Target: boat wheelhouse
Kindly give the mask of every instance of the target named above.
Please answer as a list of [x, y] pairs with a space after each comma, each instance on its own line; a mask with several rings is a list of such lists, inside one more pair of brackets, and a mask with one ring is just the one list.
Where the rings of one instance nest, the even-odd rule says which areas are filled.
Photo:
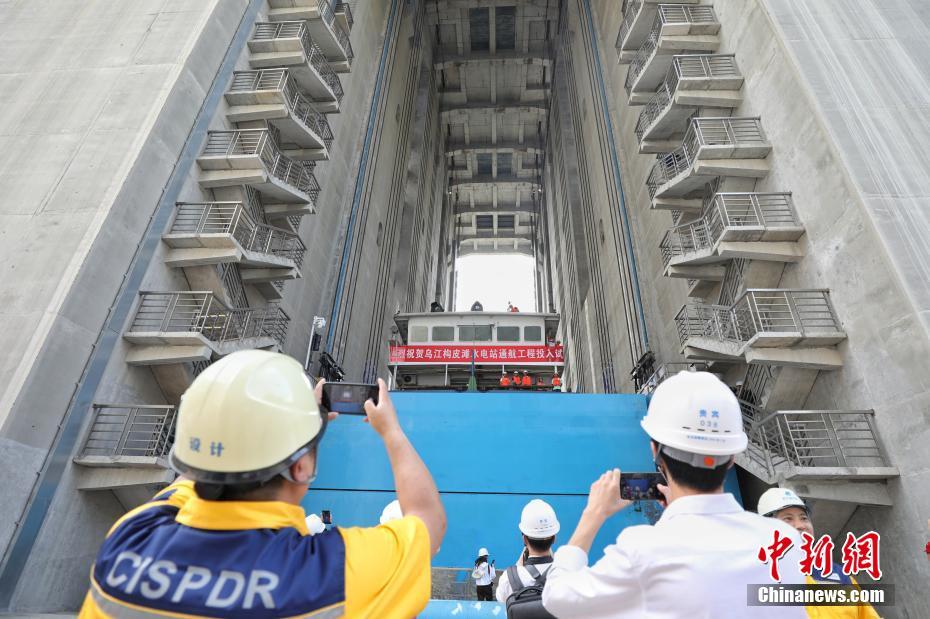
[[[500, 312], [431, 312], [396, 314], [395, 319], [397, 333], [391, 345], [389, 363], [395, 388], [403, 390], [424, 389], [466, 389], [473, 376], [478, 390], [517, 389], [554, 391], [560, 381], [552, 379], [562, 374], [564, 359], [562, 344], [556, 340], [560, 315], [549, 313]], [[505, 375], [512, 379], [515, 373], [530, 376], [532, 386], [501, 386], [501, 378]]]

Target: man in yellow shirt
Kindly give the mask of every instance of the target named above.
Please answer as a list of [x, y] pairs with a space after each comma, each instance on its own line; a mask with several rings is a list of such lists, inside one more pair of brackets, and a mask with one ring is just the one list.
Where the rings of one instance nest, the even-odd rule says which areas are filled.
[[365, 402], [366, 419], [385, 443], [404, 517], [373, 528], [336, 528], [309, 536], [301, 501], [316, 476], [317, 448], [331, 417], [319, 411], [320, 382], [315, 393], [300, 364], [286, 355], [255, 350], [236, 352], [216, 362], [199, 375], [181, 399], [171, 465], [182, 477], [147, 503], [127, 513], [110, 530], [91, 571], [91, 586], [81, 611], [81, 618], [130, 617], [335, 617], [410, 618], [426, 607], [430, 593], [430, 557], [437, 551], [445, 532], [445, 514], [433, 479], [400, 427], [384, 381], [379, 381], [379, 403]]
[[[792, 490], [776, 487], [768, 490], [760, 497], [757, 510], [760, 515], [776, 518], [792, 526], [798, 531], [814, 537], [814, 530], [807, 505]], [[809, 619], [881, 619], [878, 614], [870, 604], [864, 603], [855, 605], [839, 606], [806, 606]], [[807, 584], [841, 584], [858, 586], [855, 580], [835, 567], [830, 574], [823, 574], [814, 567], [811, 575], [806, 577]]]

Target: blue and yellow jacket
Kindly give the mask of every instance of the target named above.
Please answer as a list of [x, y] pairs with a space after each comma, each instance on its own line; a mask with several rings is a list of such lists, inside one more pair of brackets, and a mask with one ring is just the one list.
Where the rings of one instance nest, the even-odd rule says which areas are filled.
[[[864, 604], [841, 606], [807, 606], [806, 610], [810, 619], [881, 619], [878, 614], [870, 604]], [[807, 576], [806, 580], [807, 584], [841, 584], [859, 586], [854, 579], [835, 569], [828, 575], [823, 574], [814, 568], [812, 576]]]
[[80, 619], [119, 617], [237, 617], [261, 619], [277, 617], [412, 618], [426, 606], [430, 593], [430, 559], [429, 536], [424, 524], [417, 517], [407, 517], [373, 528], [336, 528], [314, 536], [308, 535], [303, 508], [282, 502], [213, 502], [197, 498], [191, 481], [178, 481], [145, 504], [127, 513], [112, 527], [91, 570], [91, 586], [80, 613]]

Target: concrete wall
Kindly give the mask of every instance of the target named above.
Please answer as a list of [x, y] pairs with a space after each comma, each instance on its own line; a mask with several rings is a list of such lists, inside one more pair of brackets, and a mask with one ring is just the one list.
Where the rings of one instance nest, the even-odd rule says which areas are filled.
[[[930, 485], [926, 445], [930, 432], [925, 361], [930, 352], [919, 298], [927, 279], [913, 270], [919, 254], [894, 236], [906, 228], [912, 236], [921, 232], [919, 180], [927, 177], [924, 158], [908, 156], [924, 143], [927, 91], [926, 58], [917, 59], [918, 34], [927, 32], [927, 10], [909, 2], [867, 3], [850, 12], [848, 3], [765, 0], [715, 0], [714, 7], [722, 24], [720, 53], [734, 53], [745, 79], [743, 104], [733, 115], [759, 116], [773, 148], [770, 176], [756, 183], [755, 191], [791, 191], [806, 233], [801, 242], [806, 258], [783, 271], [781, 287], [828, 287], [849, 339], [839, 347], [846, 365], [839, 372], [821, 372], [805, 405], [812, 409], [875, 409], [879, 432], [902, 476], [888, 485], [895, 502], [894, 508], [858, 508], [845, 528], [860, 533], [873, 528], [882, 532], [884, 580], [896, 584], [898, 605], [882, 612], [887, 617], [922, 617], [930, 614], [925, 588], [930, 568], [922, 550], [927, 538], [930, 497], [920, 490]], [[624, 174], [624, 188], [633, 213], [637, 247], [652, 345], [660, 361], [680, 359], [673, 317], [686, 298], [685, 282], [663, 278], [658, 243], [671, 222], [668, 213], [651, 212], [644, 182], [655, 157], [638, 154], [634, 129], [640, 108], [628, 108], [623, 84], [628, 65], [618, 65], [611, 44], [601, 49], [611, 91], [615, 93], [613, 109]], [[613, 42], [621, 20], [618, 3], [594, 0], [602, 41]]]
[[[363, 178], [339, 305], [333, 319], [337, 321], [333, 340], [327, 343], [351, 380], [372, 380], [376, 374], [387, 377], [377, 360], [386, 353], [390, 329], [389, 320], [406, 298], [409, 286], [430, 288], [430, 281], [408, 282], [409, 270], [394, 279], [392, 269], [400, 245], [409, 250], [413, 230], [403, 224], [408, 172], [413, 148], [423, 149], [422, 144], [414, 144], [415, 132], [436, 119], [425, 116], [425, 100], [419, 114], [415, 114], [418, 89], [427, 93], [428, 83], [421, 84], [421, 73], [429, 64], [429, 36], [418, 37], [417, 28], [423, 15], [419, 3], [399, 6], [391, 38], [385, 42], [390, 46], [385, 66], [385, 82], [375, 110], [377, 120], [369, 146], [369, 161]], [[431, 153], [417, 153], [416, 157], [431, 157]], [[438, 114], [438, 108], [432, 107], [432, 114]], [[374, 83], [372, 78], [368, 83], [370, 89]]]
[[[215, 2], [124, 3], [119, 13], [125, 23], [114, 21], [112, 4], [75, 3], [71, 10], [48, 6], [42, 16], [87, 26], [94, 15], [105, 24], [86, 36], [66, 38], [72, 56], [88, 56], [81, 69], [89, 94], [75, 88], [87, 101], [80, 113], [92, 102], [98, 72], [106, 74], [107, 61], [126, 68], [114, 69], [113, 89], [99, 92], [100, 136], [85, 128], [99, 146], [75, 173], [83, 186], [63, 185], [72, 197], [78, 189], [118, 195], [99, 214], [89, 209], [94, 197], [79, 202], [95, 221], [97, 238], [73, 281], [64, 306], [77, 317], [66, 335], [50, 338], [3, 429], [4, 505], [0, 519], [3, 544], [8, 541], [94, 342], [141, 236], [246, 7], [247, 0]], [[328, 116], [335, 138], [329, 161], [319, 163], [315, 173], [322, 187], [315, 215], [304, 217], [299, 231], [308, 249], [300, 280], [286, 284], [282, 306], [292, 319], [284, 351], [303, 360], [313, 315], [327, 315], [332, 296], [325, 286], [334, 280], [342, 247], [340, 236], [350, 204], [387, 11], [391, 3], [375, 3], [355, 8], [352, 40], [356, 55], [351, 74], [339, 74], [346, 93], [339, 113]], [[86, 572], [107, 529], [126, 508], [112, 492], [84, 492], [76, 490], [84, 471], [73, 465], [66, 468], [13, 600], [13, 608], [26, 611], [75, 609], [87, 588]], [[130, 346], [119, 337], [93, 401], [102, 402], [170, 403], [148, 368], [127, 366], [125, 359]], [[85, 235], [82, 228], [51, 223], [54, 240], [42, 229], [35, 242], [10, 256], [49, 273], [71, 256], [68, 234]], [[191, 290], [183, 270], [164, 266], [165, 246], [159, 243], [141, 286], [143, 290]], [[219, 197], [199, 188], [196, 164], [186, 171], [180, 201], [204, 201]], [[11, 114], [11, 127], [24, 119], [37, 94], [31, 91], [0, 112]], [[109, 31], [136, 33], [139, 40], [120, 38], [100, 51], [101, 69], [88, 51]], [[18, 2], [8, 18], [19, 27], [38, 9]], [[9, 194], [29, 188], [11, 161], [8, 166]], [[226, 104], [223, 100], [210, 124], [211, 129], [227, 129]], [[3, 280], [17, 285], [17, 295], [30, 288], [23, 281], [43, 283], [34, 272], [27, 270], [23, 280]], [[142, 50], [123, 59], [113, 54], [123, 46]], [[46, 39], [30, 51], [43, 60], [38, 50], [57, 49]], [[59, 91], [50, 84], [56, 74], [49, 69], [44, 92]], [[42, 124], [53, 137], [64, 131], [56, 124]], [[249, 68], [245, 50], [236, 63], [237, 70]], [[3, 221], [0, 234], [9, 234], [17, 228]], [[16, 330], [3, 330], [1, 338], [18, 336]], [[87, 17], [77, 21], [75, 12], [82, 7]], [[34, 80], [41, 66], [25, 71]], [[102, 174], [101, 170], [114, 170], [124, 176]], [[150, 33], [132, 20], [151, 25]], [[43, 212], [39, 204], [32, 205], [37, 217]], [[22, 356], [11, 342], [5, 347]], [[0, 75], [1, 80], [28, 77]], [[54, 173], [69, 178], [64, 168]]]
[[[3, 316], [0, 413], [3, 468], [0, 544], [5, 549], [23, 510], [105, 318], [226, 47], [230, 33], [237, 27], [245, 2], [112, 3], [110, 2], [11, 2], [0, 8], [0, 153], [0, 192], [4, 197], [0, 211]], [[66, 543], [58, 551], [55, 565], [87, 566]], [[117, 513], [110, 501], [101, 498], [95, 506], [105, 513]], [[87, 530], [78, 525], [72, 538], [79, 541]], [[86, 523], [91, 531], [105, 528], [105, 523]], [[58, 583], [56, 569], [51, 568], [48, 583]], [[67, 587], [46, 587], [59, 592]]]

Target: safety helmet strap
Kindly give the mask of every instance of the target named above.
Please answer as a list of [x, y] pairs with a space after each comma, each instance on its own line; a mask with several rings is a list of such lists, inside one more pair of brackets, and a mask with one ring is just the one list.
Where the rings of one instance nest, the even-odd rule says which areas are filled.
[[673, 459], [698, 468], [713, 469], [730, 461], [733, 456], [729, 455], [720, 455], [714, 456], [689, 452], [675, 448], [660, 444], [657, 450]]

